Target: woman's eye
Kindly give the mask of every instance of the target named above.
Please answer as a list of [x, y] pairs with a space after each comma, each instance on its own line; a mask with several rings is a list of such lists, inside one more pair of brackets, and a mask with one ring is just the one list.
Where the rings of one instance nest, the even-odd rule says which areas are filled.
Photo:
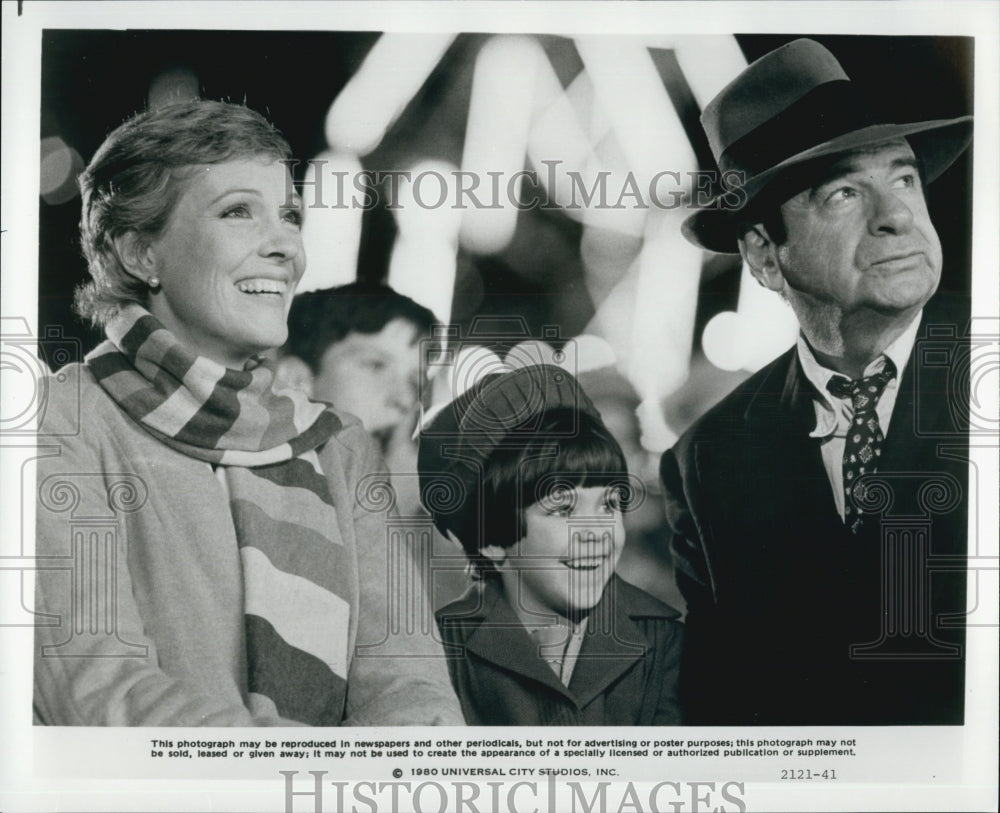
[[222, 215], [223, 218], [249, 218], [251, 215], [249, 207], [245, 204], [238, 204], [225, 209]]
[[303, 216], [301, 210], [297, 208], [289, 208], [283, 209], [281, 215], [283, 220], [297, 226], [301, 226], [303, 222]]

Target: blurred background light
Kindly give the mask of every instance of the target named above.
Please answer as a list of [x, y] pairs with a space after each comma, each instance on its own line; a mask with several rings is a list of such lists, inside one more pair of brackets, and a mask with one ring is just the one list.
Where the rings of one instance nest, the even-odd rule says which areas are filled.
[[741, 329], [741, 320], [735, 311], [724, 311], [713, 316], [705, 326], [702, 336], [702, 349], [706, 357], [715, 367], [725, 371], [736, 371], [744, 366], [747, 356]]
[[429, 76], [457, 35], [453, 34], [428, 34], [386, 33], [379, 38], [351, 79], [336, 98], [327, 115], [325, 130], [329, 147], [350, 151], [362, 156], [366, 155], [378, 146], [388, 130]]
[[663, 412], [661, 400], [654, 398], [642, 400], [636, 410], [640, 432], [639, 443], [644, 450], [654, 456], [649, 462], [654, 471], [659, 459], [658, 456], [672, 446], [678, 438], [678, 433], [668, 423]]
[[742, 345], [745, 349], [744, 370], [754, 373], [794, 344], [799, 330], [798, 322], [790, 306], [779, 296], [759, 284], [753, 277], [748, 266], [744, 263], [741, 274], [740, 289], [737, 311], [741, 321]]
[[461, 224], [461, 212], [454, 207], [457, 166], [448, 162], [426, 160], [409, 167], [410, 179], [399, 181], [397, 207], [393, 211], [399, 231], [392, 249], [388, 272], [388, 284], [431, 310], [440, 322], [449, 322], [451, 315], [456, 273], [458, 232]]
[[746, 67], [748, 63], [734, 36], [730, 35], [711, 36], [678, 37], [672, 46], [676, 57], [689, 87], [701, 109]]
[[[549, 199], [563, 207], [571, 205], [573, 188], [569, 172], [581, 173], [587, 166], [592, 152], [593, 125], [591, 112], [593, 108], [593, 89], [586, 72], [580, 72], [564, 91], [550, 63], [546, 61], [538, 66], [537, 91], [539, 99], [544, 101], [534, 120], [529, 134], [527, 150], [530, 161]], [[569, 210], [565, 213], [577, 219], [582, 218], [579, 212]]]
[[478, 181], [481, 189], [490, 189], [490, 172], [500, 173], [500, 193], [498, 201], [490, 201], [491, 192], [480, 192], [477, 197], [486, 205], [482, 208], [471, 205], [464, 210], [460, 236], [463, 247], [481, 254], [497, 252], [509, 244], [516, 228], [522, 181], [516, 174], [524, 169], [529, 129], [538, 103], [536, 90], [546, 88], [545, 78], [539, 78], [547, 64], [546, 55], [535, 39], [517, 36], [492, 37], [480, 50], [476, 60], [462, 161], [462, 171]]
[[439, 322], [446, 323], [450, 321], [456, 264], [455, 246], [444, 241], [416, 239], [400, 235], [393, 246], [387, 282], [391, 287], [432, 311]]
[[572, 372], [572, 367], [566, 364], [568, 355], [575, 361], [576, 352], [566, 353], [561, 351], [558, 353], [549, 343], [538, 340], [528, 340], [517, 344], [506, 353], [503, 358], [505, 364], [512, 369], [521, 369], [525, 367], [544, 364], [560, 366]]
[[298, 288], [300, 292], [342, 285], [354, 281], [356, 277], [364, 211], [360, 205], [360, 193], [353, 187], [353, 181], [362, 170], [361, 162], [352, 153], [327, 151], [321, 153], [309, 162], [299, 191], [302, 197], [304, 214], [303, 239], [307, 260], [306, 270]]
[[454, 243], [462, 223], [463, 212], [455, 207], [458, 181], [456, 177], [458, 167], [451, 162], [436, 160], [422, 160], [406, 168], [410, 178], [400, 178], [398, 185], [398, 195], [393, 213], [400, 233], [411, 239], [429, 239]]
[[702, 348], [710, 362], [719, 369], [727, 371], [742, 370], [756, 372], [790, 347], [795, 342], [799, 327], [792, 309], [777, 295], [758, 284], [745, 263], [742, 269], [737, 310], [719, 312], [707, 323], [702, 336]]
[[638, 271], [634, 309], [631, 316], [632, 334], [625, 372], [642, 400], [661, 400], [682, 386], [688, 378], [701, 272], [702, 252], [687, 241], [680, 232], [680, 223], [687, 214], [684, 209], [658, 210], [652, 212], [647, 224], [647, 235], [638, 259]]
[[40, 146], [40, 196], [47, 204], [56, 205], [67, 203], [79, 194], [75, 179], [84, 168], [84, 163], [79, 153], [73, 148], [67, 145], [60, 136], [51, 136], [42, 139]]
[[[529, 144], [529, 156], [541, 183], [553, 203], [563, 208], [563, 214], [598, 232], [616, 232], [634, 237], [642, 237], [646, 215], [646, 200], [622, 193], [629, 189], [630, 167], [611, 124], [611, 119], [595, 94], [593, 84], [587, 72], [583, 71], [575, 77], [564, 92], [551, 99], [533, 127]], [[546, 85], [550, 80], [543, 75], [542, 80]]]
[[200, 84], [197, 75], [190, 69], [186, 67], [175, 67], [162, 71], [151, 80], [147, 96], [148, 109], [155, 110], [173, 104], [199, 98], [200, 94]]
[[650, 182], [657, 173], [666, 169], [684, 171], [697, 167], [694, 153], [664, 85], [663, 80], [645, 45], [639, 39], [587, 36], [575, 39], [577, 48], [593, 84], [598, 101], [608, 115], [629, 168], [637, 177], [639, 187], [647, 203]]
[[451, 397], [456, 397], [465, 392], [476, 383], [491, 374], [508, 372], [510, 368], [502, 360], [492, 349], [483, 346], [465, 345], [460, 350], [451, 369]]

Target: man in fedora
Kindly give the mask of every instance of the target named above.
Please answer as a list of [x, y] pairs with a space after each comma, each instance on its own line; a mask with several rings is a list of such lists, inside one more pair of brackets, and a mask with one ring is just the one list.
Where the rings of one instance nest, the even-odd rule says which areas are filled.
[[896, 124], [863, 107], [857, 89], [830, 52], [814, 41], [797, 39], [751, 64], [707, 106], [701, 118], [723, 177], [743, 180], [683, 224], [687, 239], [711, 251], [740, 253], [759, 283], [782, 296], [801, 324], [796, 346], [754, 375], [698, 421], [660, 461], [679, 583], [689, 604], [681, 689], [687, 719], [694, 724], [962, 724], [964, 717], [964, 640], [967, 461], [955, 395], [960, 379], [942, 358], [919, 350], [928, 339], [965, 333], [960, 319], [941, 323], [927, 306], [941, 279], [942, 249], [925, 201], [925, 187], [952, 163], [971, 141], [971, 118]]

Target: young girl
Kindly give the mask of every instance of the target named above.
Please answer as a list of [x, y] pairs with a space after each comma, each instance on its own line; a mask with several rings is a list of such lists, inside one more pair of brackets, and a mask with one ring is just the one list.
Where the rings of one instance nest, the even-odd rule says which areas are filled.
[[557, 366], [537, 365], [486, 378], [446, 407], [422, 432], [418, 463], [422, 498], [439, 529], [465, 549], [475, 583], [462, 597], [442, 608], [436, 615], [449, 657], [450, 674], [469, 725], [669, 725], [681, 722], [676, 690], [683, 627], [675, 610], [615, 575], [624, 540], [622, 513], [631, 498], [624, 454], [573, 377]]

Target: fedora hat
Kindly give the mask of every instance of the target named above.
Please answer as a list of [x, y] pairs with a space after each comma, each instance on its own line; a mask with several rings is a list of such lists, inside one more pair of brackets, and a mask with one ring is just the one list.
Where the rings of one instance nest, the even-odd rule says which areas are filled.
[[738, 253], [737, 230], [739, 211], [788, 170], [815, 159], [906, 137], [922, 165], [928, 183], [938, 176], [964, 151], [972, 137], [972, 117], [905, 123], [890, 123], [865, 105], [857, 89], [834, 56], [823, 46], [810, 39], [798, 39], [770, 52], [747, 67], [706, 106], [701, 117], [725, 190], [682, 224], [685, 237], [697, 246], [721, 253]]

